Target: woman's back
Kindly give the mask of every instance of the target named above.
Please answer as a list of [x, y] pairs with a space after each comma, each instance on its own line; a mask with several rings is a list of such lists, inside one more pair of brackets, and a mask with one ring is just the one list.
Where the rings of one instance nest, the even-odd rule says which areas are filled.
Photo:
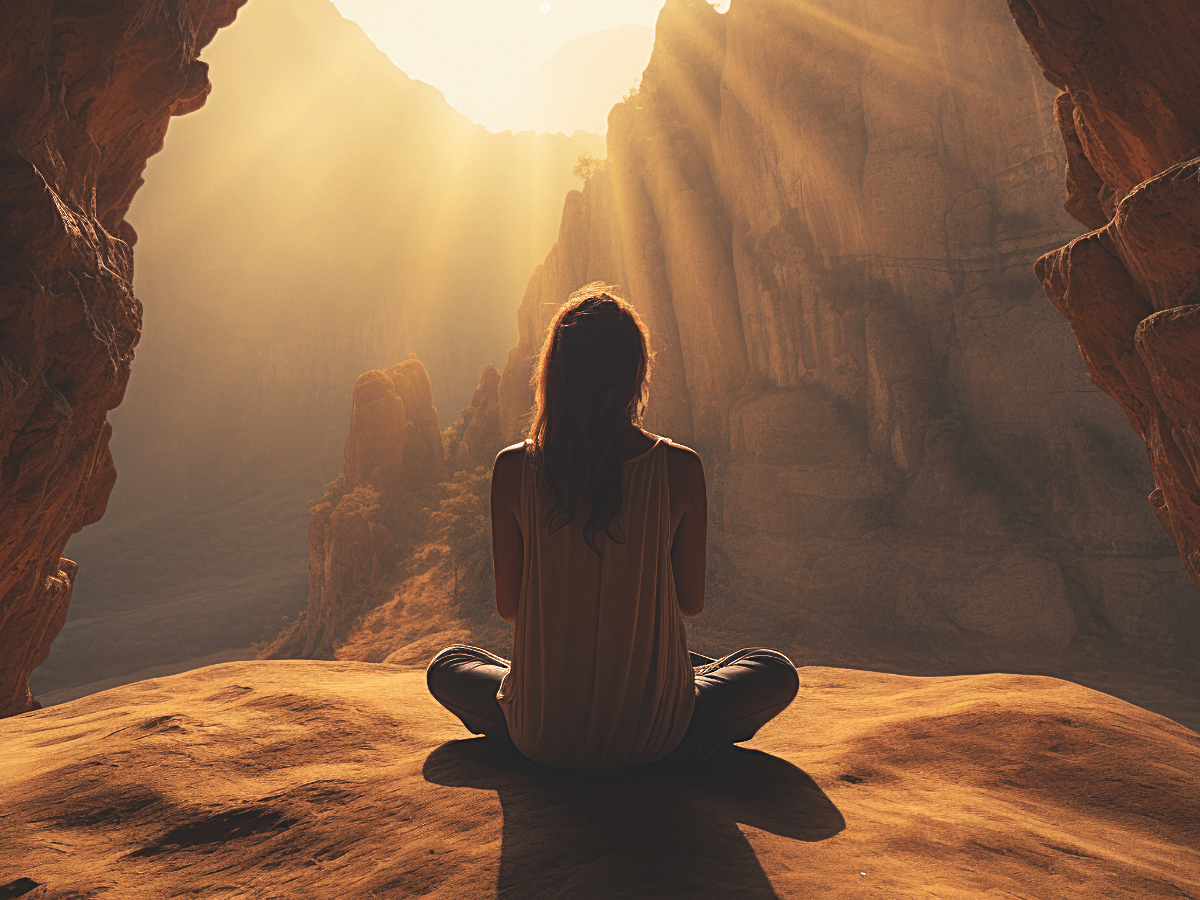
[[796, 669], [783, 653], [749, 648], [692, 669], [681, 616], [698, 616], [704, 608], [707, 505], [703, 464], [692, 450], [641, 431], [653, 358], [648, 331], [634, 308], [595, 283], [572, 295], [549, 324], [536, 367], [534, 411], [526, 442], [500, 452], [492, 472], [491, 515], [497, 614], [515, 627], [512, 661], [471, 645], [453, 645], [437, 653], [426, 672], [430, 692], [472, 732], [510, 739], [525, 755], [545, 764], [596, 771], [658, 760], [684, 742], [689, 751], [746, 740], [790, 703], [799, 687]]
[[696, 692], [672, 573], [672, 536], [679, 519], [671, 511], [669, 457], [684, 450], [659, 437], [650, 448], [623, 463], [621, 474], [622, 509], [608, 527], [597, 551], [585, 540], [583, 515], [564, 523], [554, 515], [554, 504], [523, 446], [510, 449], [509, 476], [521, 479], [517, 514], [524, 550], [512, 664], [498, 695], [514, 744], [527, 756], [544, 764], [599, 770], [655, 760], [672, 751], [686, 733]]

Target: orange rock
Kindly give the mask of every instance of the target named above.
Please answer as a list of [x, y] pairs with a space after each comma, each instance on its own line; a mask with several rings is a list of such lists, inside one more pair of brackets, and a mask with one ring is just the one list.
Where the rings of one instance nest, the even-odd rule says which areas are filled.
[[808, 898], [1051, 897], [1061, 900], [1176, 898], [1200, 893], [1200, 737], [1179, 725], [1104, 694], [1055, 679], [1007, 675], [919, 678], [828, 668], [801, 668], [799, 699], [751, 742], [698, 768], [664, 766], [597, 777], [540, 769], [473, 739], [425, 690], [423, 673], [369, 662], [236, 662], [119, 688], [0, 723], [0, 885], [41, 886], [43, 895], [371, 897], [657, 898], [668, 897]]
[[158, 0], [134, 0], [110, 8], [74, 5], [51, 10], [40, 0], [5, 2], [0, 22], [9, 50], [0, 63], [0, 118], [6, 123], [0, 145], [0, 335], [0, 460], [4, 473], [0, 490], [0, 717], [31, 708], [28, 675], [44, 658], [64, 619], [75, 564], [61, 558], [68, 537], [102, 516], [116, 476], [108, 446], [111, 433], [105, 414], [122, 401], [141, 327], [141, 306], [131, 289], [134, 231], [124, 220], [148, 157], [159, 151], [170, 118], [200, 108], [209, 93], [207, 66], [196, 57], [220, 27], [230, 24], [244, 0], [177, 0], [168, 15]]
[[501, 374], [493, 364], [486, 364], [470, 405], [462, 410], [460, 417], [447, 431], [447, 455], [451, 471], [473, 472], [477, 467], [484, 466], [489, 472], [496, 455], [506, 442], [501, 423], [501, 405], [500, 394]]
[[347, 639], [351, 625], [366, 611], [387, 601], [385, 586], [397, 561], [414, 547], [429, 521], [429, 508], [435, 504], [434, 488], [445, 475], [444, 453], [429, 377], [416, 356], [386, 370], [374, 370], [359, 376], [354, 387], [352, 415], [342, 474], [327, 486], [321, 499], [311, 510], [309, 538], [309, 595], [306, 611], [262, 653], [270, 657], [331, 657], [339, 643]]
[[1009, 0], [1010, 9], [1050, 82], [1059, 87], [1058, 120], [1069, 155], [1067, 210], [1093, 232], [1038, 260], [1038, 271], [1048, 296], [1071, 325], [1094, 382], [1120, 403], [1135, 430], [1146, 442], [1156, 484], [1149, 500], [1161, 523], [1176, 542], [1193, 580], [1200, 584], [1200, 409], [1194, 398], [1200, 390], [1200, 334], [1192, 323], [1200, 277], [1200, 252], [1195, 238], [1200, 221], [1200, 66], [1194, 48], [1200, 32], [1200, 8], [1187, 0], [1152, 3], [1117, 3], [1110, 0]]

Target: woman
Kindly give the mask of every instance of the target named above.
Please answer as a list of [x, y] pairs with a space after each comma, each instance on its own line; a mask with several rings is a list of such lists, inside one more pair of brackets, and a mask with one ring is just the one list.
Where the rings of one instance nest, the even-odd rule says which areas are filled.
[[467, 645], [448, 647], [435, 657], [426, 673], [431, 694], [474, 732], [509, 739], [525, 756], [547, 765], [603, 771], [660, 759], [681, 746], [704, 749], [746, 740], [790, 703], [799, 688], [796, 669], [783, 653], [748, 649], [716, 661], [688, 652], [682, 618], [703, 611], [706, 543], [706, 492], [702, 461], [692, 450], [641, 430], [640, 423], [648, 393], [651, 355], [646, 327], [632, 307], [595, 283], [572, 295], [550, 325], [536, 369], [536, 412], [527, 440], [501, 451], [494, 465], [491, 506], [497, 611], [515, 630], [512, 662]]

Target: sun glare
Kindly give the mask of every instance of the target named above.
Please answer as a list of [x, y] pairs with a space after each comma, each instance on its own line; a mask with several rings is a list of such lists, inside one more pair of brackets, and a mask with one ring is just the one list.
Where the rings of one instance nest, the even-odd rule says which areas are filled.
[[[545, 111], [545, 85], [561, 81], [552, 58], [581, 41], [583, 54], [612, 60], [611, 65], [630, 70], [628, 82], [614, 87], [604, 109], [617, 102], [641, 72], [649, 58], [649, 40], [612, 34], [617, 29], [653, 29], [664, 0], [471, 0], [446, 0], [434, 4], [419, 0], [333, 0], [342, 15], [360, 25], [371, 40], [406, 74], [439, 88], [453, 107], [493, 131], [555, 131], [582, 127], [569, 117], [548, 115]], [[604, 130], [604, 116], [600, 116], [586, 130]], [[555, 98], [552, 107], [570, 106], [570, 98]]]

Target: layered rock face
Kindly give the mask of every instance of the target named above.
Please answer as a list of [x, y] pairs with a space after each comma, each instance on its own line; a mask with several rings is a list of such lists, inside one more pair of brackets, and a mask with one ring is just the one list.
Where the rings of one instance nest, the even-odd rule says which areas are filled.
[[1195, 49], [1200, 37], [1200, 8], [1185, 0], [1151, 3], [1117, 3], [1092, 0], [1010, 0], [1009, 7], [1049, 81], [1060, 90], [1054, 110], [1068, 156], [1066, 209], [1091, 232], [1037, 261], [1037, 272], [1049, 297], [1071, 326], [1094, 383], [1120, 403], [1135, 431], [1145, 440], [1157, 485], [1149, 498], [1164, 528], [1175, 540], [1192, 577], [1200, 583], [1200, 341], [1196, 301], [1200, 277], [1200, 65]]
[[[547, 321], [570, 292], [593, 279], [615, 283], [648, 319], [658, 351], [646, 427], [698, 447], [710, 478], [713, 610], [699, 621], [692, 637], [837, 650], [843, 660], [869, 659], [883, 644], [974, 661], [1103, 646], [1182, 656], [1200, 643], [1200, 604], [1144, 497], [1152, 485], [1143, 454], [1112, 402], [1092, 388], [1067, 331], [1044, 303], [1029, 270], [1032, 260], [1073, 233], [1056, 185], [1067, 157], [1053, 129], [1055, 100], [1004, 9], [980, 0], [918, 13], [883, 2], [744, 0], [723, 16], [701, 1], [670, 0], [660, 16], [654, 54], [638, 92], [610, 113], [607, 161], [566, 201], [558, 243], [530, 281], [519, 311], [520, 342], [510, 355], [498, 393], [508, 438], [517, 436], [530, 403], [529, 374]], [[1156, 279], [1173, 279], [1188, 255], [1181, 249], [1160, 255]], [[1176, 169], [1161, 188], [1181, 192], [1196, 182]], [[1158, 320], [1164, 330], [1186, 328], [1186, 316]], [[1115, 227], [1136, 214], [1128, 201]], [[1119, 302], [1142, 302], [1128, 289]]]
[[23, 712], [33, 705], [27, 675], [45, 658], [65, 616], [76, 566], [61, 556], [69, 535], [102, 517], [116, 474], [108, 448], [107, 412], [121, 403], [141, 325], [141, 307], [131, 287], [133, 230], [124, 220], [148, 157], [161, 148], [169, 118], [200, 108], [209, 92], [207, 68], [196, 56], [245, 0], [143, 0], [114, 4], [12, 0], [0, 9], [0, 28], [8, 48], [0, 68], [0, 340], [0, 716]]

